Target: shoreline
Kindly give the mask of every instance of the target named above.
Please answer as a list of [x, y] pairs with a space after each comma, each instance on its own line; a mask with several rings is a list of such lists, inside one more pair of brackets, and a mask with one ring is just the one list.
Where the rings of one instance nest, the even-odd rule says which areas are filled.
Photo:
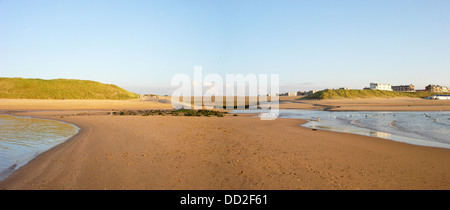
[[[10, 176], [10, 175], [35, 158], [40, 155], [69, 140], [77, 135], [81, 132], [81, 128], [77, 125], [60, 120], [56, 119], [46, 118], [37, 117], [30, 115], [20, 116], [22, 115], [16, 115], [9, 112], [4, 112], [0, 111], [0, 115], [6, 115], [15, 117], [20, 118], [29, 118], [43, 120], [58, 121], [56, 122], [67, 124], [76, 128], [77, 132], [75, 134], [61, 142], [56, 144], [52, 146], [47, 149], [40, 151], [34, 155], [31, 156], [31, 158], [26, 158], [28, 161], [19, 165], [18, 164], [19, 161], [23, 161], [25, 159], [17, 160], [16, 159], [16, 163], [9, 168], [3, 171], [0, 171], [1, 173], [5, 173], [9, 174], [9, 175], [0, 180], [1, 181], [5, 179]], [[12, 166], [14, 166], [14, 169], [11, 169]]]
[[[26, 113], [21, 111], [19, 116], [27, 115], [43, 119], [52, 119], [76, 125], [80, 128], [79, 132], [73, 137], [45, 152], [40, 154], [6, 179], [0, 182], [0, 189], [105, 189], [150, 189], [409, 189], [405, 186], [412, 186], [411, 189], [450, 189], [449, 182], [450, 178], [449, 169], [433, 166], [431, 170], [445, 170], [444, 179], [432, 185], [421, 185], [417, 183], [405, 185], [394, 184], [381, 186], [372, 186], [368, 183], [358, 184], [348, 180], [344, 182], [346, 175], [357, 177], [362, 174], [348, 172], [343, 174], [341, 170], [345, 170], [348, 166], [355, 165], [353, 158], [341, 153], [330, 156], [322, 151], [335, 152], [336, 148], [340, 150], [347, 150], [343, 145], [355, 147], [353, 144], [349, 144], [346, 139], [351, 139], [353, 143], [357, 142], [358, 147], [367, 150], [367, 145], [374, 144], [390, 150], [393, 145], [397, 148], [396, 152], [387, 156], [395, 156], [397, 152], [401, 153], [405, 150], [416, 150], [429, 155], [437, 152], [445, 157], [450, 159], [450, 152], [446, 149], [417, 146], [374, 137], [370, 137], [353, 134], [335, 132], [322, 130], [314, 132], [307, 128], [299, 125], [307, 122], [306, 120], [288, 119], [277, 119], [278, 123], [270, 122], [265, 122], [246, 116], [215, 118], [176, 117], [170, 116], [159, 117], [119, 116], [115, 118], [111, 116], [70, 116], [74, 111], [47, 111], [39, 112], [34, 111]], [[137, 164], [143, 173], [163, 183], [172, 183], [168, 185], [157, 184], [140, 186], [136, 181], [127, 181], [116, 174], [108, 175], [123, 181], [115, 181], [111, 178], [107, 179], [110, 183], [97, 180], [107, 173], [113, 173], [118, 166], [101, 166], [120, 158], [114, 157], [111, 152], [105, 157], [101, 158], [96, 150], [89, 149], [89, 145], [94, 146], [100, 150], [105, 150], [101, 147], [107, 147], [116, 152], [122, 149], [116, 148], [119, 144], [123, 147], [132, 147], [132, 145], [120, 143], [121, 139], [130, 137], [142, 139], [148, 139], [144, 134], [149, 132], [133, 130], [133, 126], [126, 126], [124, 119], [140, 121], [135, 126], [144, 122], [150, 123], [162, 130], [166, 130], [165, 134], [159, 136], [159, 143], [154, 138], [151, 144], [156, 147], [162, 143], [161, 139], [175, 138], [179, 141], [183, 139], [190, 143], [182, 141], [178, 143], [187, 148], [192, 142], [199, 141], [210, 147], [213, 151], [219, 148], [228, 148], [227, 152], [222, 153], [225, 159], [214, 156], [209, 149], [193, 148], [191, 144], [190, 150], [176, 151], [173, 144], [167, 146], [162, 151], [171, 151], [183, 155], [189, 151], [193, 152], [198, 155], [190, 155], [188, 159], [195, 160], [199, 157], [210, 155], [210, 158], [202, 161], [216, 163], [212, 165], [196, 165], [204, 172], [219, 167], [219, 171], [208, 176], [192, 172], [190, 168], [172, 171], [184, 174], [184, 176], [177, 176], [166, 174], [166, 176], [175, 178], [168, 180], [156, 175], [163, 172], [150, 171], [145, 169], [145, 165], [139, 164], [139, 158], [151, 156], [147, 154], [137, 155], [133, 161], [120, 161], [116, 163], [126, 168], [131, 164]], [[277, 176], [286, 175], [281, 172], [273, 170], [277, 168], [288, 168], [293, 165], [303, 165], [303, 170], [293, 170], [294, 174], [304, 174], [295, 180], [289, 179], [295, 182], [304, 182], [308, 179], [299, 178], [305, 176], [312, 180], [322, 179], [323, 175], [318, 175], [317, 171], [326, 171], [330, 166], [323, 168], [317, 166], [322, 164], [320, 160], [308, 161], [307, 160], [319, 155], [314, 153], [318, 153], [324, 156], [328, 156], [330, 165], [335, 167], [343, 162], [348, 165], [338, 170], [326, 172], [328, 185], [324, 185], [317, 182], [307, 185], [296, 185], [292, 187], [285, 183], [286, 179], [278, 177], [278, 179], [272, 178]], [[182, 130], [186, 129], [184, 125], [177, 124], [177, 121], [189, 122], [193, 120], [197, 129], [187, 132], [200, 133], [204, 136], [212, 135], [212, 139], [221, 139], [234, 143], [231, 145], [237, 145], [240, 135], [247, 136], [246, 141], [239, 143], [249, 147], [241, 147], [239, 151], [232, 151], [234, 147], [206, 142], [198, 139], [193, 135], [177, 135], [169, 134], [167, 126], [159, 125], [159, 121], [167, 121]], [[113, 135], [108, 136], [115, 141], [111, 145], [95, 144], [88, 140], [108, 134], [101, 133], [102, 126], [98, 127], [97, 123], [105, 125], [107, 121], [119, 121], [119, 127], [134, 131], [130, 133], [126, 131], [121, 137], [115, 139]], [[256, 154], [255, 145], [247, 145], [251, 142], [257, 142], [259, 138], [263, 138], [271, 144], [276, 149], [266, 152], [264, 158], [255, 159], [254, 155], [249, 155], [245, 158], [240, 158], [241, 162], [226, 161], [242, 155], [243, 151], [254, 150]], [[277, 155], [286, 156], [283, 149], [292, 150], [291, 157], [305, 151], [289, 147], [300, 144], [295, 139], [299, 137], [309, 143], [301, 143], [314, 148], [307, 151], [313, 157], [303, 156], [302, 162], [297, 159], [292, 163], [273, 157]], [[239, 173], [231, 173], [232, 169], [226, 167], [222, 169], [221, 164], [233, 164], [243, 171], [245, 165], [255, 171], [254, 175], [247, 177], [247, 182], [258, 177], [259, 181], [250, 186], [240, 188], [242, 180]], [[186, 175], [184, 171], [189, 171], [207, 180], [214, 180], [203, 188], [199, 185], [180, 181], [176, 184], [172, 184], [173, 180], [188, 179], [195, 184], [194, 177]], [[179, 162], [185, 162], [166, 154], [160, 153], [159, 160], [167, 164], [182, 167]], [[266, 132], [267, 128], [290, 129], [289, 134], [281, 134], [277, 132]], [[227, 134], [236, 137], [232, 138], [226, 136], [209, 134], [214, 133], [217, 128], [228, 130]], [[264, 170], [251, 165], [244, 159], [250, 159], [260, 164], [267, 164]], [[257, 132], [247, 131], [248, 123], [255, 124], [251, 127], [267, 134], [263, 136]], [[331, 143], [332, 147], [325, 145], [317, 146], [317, 139]], [[151, 161], [146, 163], [162, 169], [163, 165]], [[260, 143], [258, 149], [271, 150], [265, 145]], [[277, 160], [272, 160], [271, 164], [261, 161], [270, 157]], [[341, 174], [343, 180], [338, 183], [336, 174]], [[65, 166], [60, 162], [68, 162], [64, 159], [71, 159], [71, 163]], [[274, 175], [270, 178], [260, 177], [266, 173]], [[131, 152], [123, 152], [121, 157], [130, 156]], [[274, 138], [283, 140], [290, 143], [275, 142]], [[54, 119], [63, 114], [69, 115], [61, 119]], [[365, 157], [363, 162], [371, 162], [375, 161]], [[86, 180], [95, 180], [103, 184], [96, 184]], [[210, 123], [225, 123], [225, 125], [210, 125]], [[361, 167], [368, 167], [364, 163], [357, 163]], [[316, 166], [319, 170], [312, 170], [311, 164]], [[96, 173], [96, 168], [101, 168], [101, 173]], [[139, 179], [149, 180], [142, 176], [138, 175]], [[273, 180], [279, 185], [270, 185]], [[383, 153], [383, 151], [374, 150], [375, 153]], [[330, 139], [336, 139], [341, 145]], [[384, 168], [379, 164], [374, 164], [378, 167]], [[402, 169], [411, 172], [407, 167]], [[347, 152], [356, 153], [352, 149]], [[193, 165], [187, 161], [185, 165]], [[218, 172], [225, 173], [225, 175], [219, 175]], [[238, 123], [241, 127], [232, 125]], [[135, 152], [141, 149], [133, 148]], [[313, 136], [319, 134], [318, 139]], [[127, 173], [126, 177], [133, 177]], [[411, 178], [421, 175], [415, 174]], [[102, 162], [102, 164], [95, 163], [91, 162]], [[228, 180], [226, 185], [223, 180]], [[447, 167], [449, 163], [444, 161]], [[432, 161], [427, 163], [433, 165]], [[439, 162], [443, 160], [433, 160]], [[221, 176], [223, 179], [216, 178]], [[45, 185], [39, 184], [45, 182]], [[94, 156], [89, 158], [86, 156]]]
[[[423, 137], [421, 138], [417, 136], [413, 137], [404, 134], [409, 133], [403, 130], [400, 134], [393, 131], [387, 131], [373, 128], [356, 126], [349, 122], [351, 131], [348, 131], [346, 126], [340, 125], [340, 128], [331, 127], [327, 125], [321, 126], [320, 123], [314, 127], [314, 122], [318, 120], [311, 119], [307, 119], [308, 117], [299, 118], [290, 116], [279, 116], [279, 118], [290, 119], [300, 119], [308, 121], [300, 126], [304, 127], [314, 129], [330, 131], [335, 132], [345, 133], [358, 135], [365, 136], [375, 137], [388, 140], [412, 145], [437, 148], [450, 149], [450, 144], [438, 140], [434, 140], [427, 139]], [[347, 111], [339, 110], [341, 111], [325, 110], [315, 110], [297, 109], [291, 108], [289, 109], [282, 109], [285, 110], [311, 111], [322, 112], [329, 112], [330, 114], [334, 112], [338, 113], [340, 112], [344, 112], [385, 113], [399, 113], [404, 112], [413, 113], [415, 112], [438, 113], [442, 111]], [[244, 114], [241, 112], [233, 112], [231, 113]], [[327, 117], [321, 116], [319, 118], [325, 119]], [[236, 111], [242, 111], [241, 109]], [[387, 136], [381, 136], [383, 135], [389, 135]], [[246, 114], [251, 114], [250, 112]]]
[[300, 100], [294, 97], [280, 97], [280, 109], [319, 109], [321, 110], [326, 109], [329, 111], [450, 111], [450, 100], [434, 100], [415, 98], [380, 98], [340, 99], [318, 100]]

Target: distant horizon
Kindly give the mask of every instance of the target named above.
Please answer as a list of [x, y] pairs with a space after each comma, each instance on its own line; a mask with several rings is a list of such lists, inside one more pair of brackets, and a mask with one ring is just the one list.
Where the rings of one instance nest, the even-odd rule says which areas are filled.
[[[79, 80], [85, 80], [103, 83], [108, 84], [117, 85], [117, 86], [133, 93], [140, 94], [145, 94], [166, 95], [171, 95], [174, 90], [178, 88], [177, 86], [157, 86], [135, 87], [130, 87], [122, 86], [117, 84], [104, 82], [95, 80], [87, 79], [62, 78], [38, 78], [32, 77], [34, 78], [14, 77], [3, 77], [6, 78], [12, 78], [35, 79], [51, 80], [58, 79], [63, 79], [72, 80], [70, 79]], [[311, 88], [304, 86], [303, 89], [293, 86], [286, 85], [280, 84], [280, 93], [317, 90], [334, 89], [346, 88], [358, 90], [361, 90], [369, 86], [370, 82], [366, 86], [362, 87], [337, 86], [335, 87]], [[443, 86], [450, 87], [449, 85], [432, 83], [428, 83], [422, 87], [415, 84], [411, 84], [415, 86], [415, 90], [425, 89], [426, 86], [431, 85], [438, 85]], [[389, 83], [391, 86], [404, 85], [412, 85], [410, 84], [393, 84]], [[388, 82], [380, 82], [382, 83], [386, 83]], [[371, 81], [374, 82], [376, 81]]]
[[45, 0], [24, 1], [2, 0], [0, 5], [0, 77], [11, 77], [54, 79], [61, 78], [89, 80], [116, 85], [132, 92], [165, 95], [177, 87], [170, 87], [171, 76], [179, 73], [190, 74], [194, 65], [202, 65], [205, 73], [222, 75], [229, 74], [280, 74], [280, 92], [316, 90], [346, 87], [356, 89], [367, 87], [372, 82], [389, 83], [393, 85], [415, 85], [418, 90], [430, 84], [450, 86], [450, 0], [406, 0], [390, 1], [386, 0], [372, 1], [349, 0], [335, 1], [290, 1], [254, 0], [208, 1], [204, 0], [184, 1], [180, 0], [166, 1], [129, 1]]

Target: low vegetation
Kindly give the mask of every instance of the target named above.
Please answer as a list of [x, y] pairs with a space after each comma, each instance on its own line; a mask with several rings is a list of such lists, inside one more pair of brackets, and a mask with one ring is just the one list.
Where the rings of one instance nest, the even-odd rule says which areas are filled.
[[437, 93], [427, 92], [397, 92], [393, 91], [373, 90], [339, 90], [326, 90], [320, 91], [314, 94], [301, 98], [302, 99], [314, 99], [318, 100], [333, 99], [343, 99], [366, 98], [386, 98], [405, 97], [418, 98], [422, 98], [438, 94]]
[[37, 79], [11, 78], [0, 78], [0, 98], [15, 99], [112, 99], [116, 100], [135, 99], [139, 97], [139, 95], [132, 93], [112, 84], [105, 84], [98, 82], [85, 80], [65, 79], [55, 79], [51, 80]]
[[178, 110], [131, 110], [113, 111], [108, 113], [108, 114], [113, 115], [133, 115], [150, 116], [159, 115], [166, 116], [164, 115], [181, 116], [205, 116], [209, 117], [211, 116], [224, 117], [224, 114], [228, 114], [225, 112], [223, 112], [211, 110], [198, 110], [184, 109], [180, 109]]

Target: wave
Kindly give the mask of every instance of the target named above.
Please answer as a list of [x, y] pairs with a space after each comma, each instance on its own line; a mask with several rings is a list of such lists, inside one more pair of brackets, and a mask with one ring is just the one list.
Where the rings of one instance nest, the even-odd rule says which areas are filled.
[[[406, 126], [402, 126], [401, 123], [396, 120], [394, 120], [389, 123], [390, 124], [388, 125], [395, 129], [396, 129], [400, 132], [402, 132], [402, 135], [406, 136], [410, 136], [414, 138], [418, 138], [418, 137], [422, 139], [429, 140], [435, 142], [445, 143], [449, 143], [449, 142], [434, 136], [431, 130], [425, 130], [423, 131], [418, 129], [410, 128]], [[417, 135], [416, 137], [413, 135]]]
[[448, 122], [445, 122], [445, 119], [441, 120], [438, 119], [440, 118], [435, 118], [430, 122], [435, 123], [441, 125], [443, 125], [449, 127], [450, 127], [450, 119], [448, 119]]
[[[450, 127], [450, 115], [447, 113], [438, 113], [434, 115], [431, 115], [427, 113], [424, 113], [424, 115], [427, 119], [428, 117], [432, 123], [434, 123]], [[441, 114], [440, 115], [442, 116], [435, 116], [437, 115]]]
[[396, 120], [394, 120], [390, 122], [389, 125], [389, 126], [393, 128], [401, 131], [406, 132], [406, 130], [398, 126], [397, 123], [399, 121]]
[[[371, 112], [367, 111], [361, 112], [332, 112], [322, 111], [300, 110], [282, 110], [280, 116], [283, 117], [305, 119], [309, 121], [309, 123], [302, 125], [306, 127], [314, 126], [318, 128], [343, 132], [374, 136], [374, 134], [379, 137], [386, 138], [402, 142], [426, 146], [432, 146], [437, 147], [450, 148], [450, 139], [447, 138], [450, 136], [450, 112]], [[320, 122], [317, 118], [321, 118]]]

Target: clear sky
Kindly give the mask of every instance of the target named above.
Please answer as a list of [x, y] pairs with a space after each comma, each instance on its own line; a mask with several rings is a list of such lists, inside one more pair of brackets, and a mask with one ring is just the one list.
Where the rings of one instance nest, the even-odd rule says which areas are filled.
[[413, 83], [418, 90], [431, 83], [450, 86], [450, 0], [295, 0], [291, 1], [281, 0], [266, 1], [262, 0], [210, 0], [206, 1], [184, 0], [177, 1], [85, 0], [0, 0], [0, 77], [42, 78], [46, 79], [61, 78], [86, 79], [115, 84], [138, 93], [149, 93], [170, 94], [166, 90], [173, 75], [177, 73], [193, 74], [193, 65], [202, 65], [205, 74], [216, 73], [223, 75], [227, 73], [276, 73], [280, 75], [281, 91], [287, 91], [347, 87], [360, 89], [372, 82], [385, 82], [396, 85]]

